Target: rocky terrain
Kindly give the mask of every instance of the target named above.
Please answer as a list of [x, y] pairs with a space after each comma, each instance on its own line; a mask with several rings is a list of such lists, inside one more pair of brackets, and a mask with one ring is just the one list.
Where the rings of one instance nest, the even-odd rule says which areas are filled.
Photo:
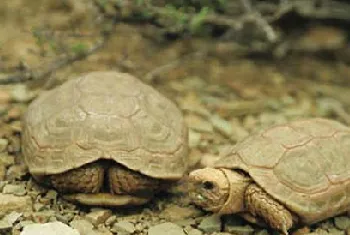
[[[157, 30], [154, 26], [119, 22], [111, 24], [93, 2], [81, 0], [51, 1], [39, 0], [0, 1], [0, 83], [6, 85], [0, 85], [0, 234], [29, 235], [35, 234], [130, 235], [181, 235], [278, 234], [268, 229], [250, 224], [235, 215], [219, 217], [203, 211], [190, 204], [187, 195], [186, 178], [167, 193], [160, 194], [150, 203], [143, 207], [127, 208], [104, 208], [75, 205], [63, 200], [55, 190], [38, 185], [30, 176], [22, 160], [20, 139], [21, 131], [21, 117], [30, 102], [44, 90], [49, 89], [84, 72], [103, 70], [116, 70], [132, 73], [177, 103], [182, 110], [189, 128], [190, 162], [191, 168], [201, 167], [213, 161], [223, 146], [237, 143], [256, 129], [302, 117], [328, 117], [350, 125], [350, 66], [343, 58], [326, 59], [308, 54], [298, 53], [286, 58], [275, 60], [235, 56], [229, 43], [194, 37], [170, 41], [157, 38]], [[339, 28], [328, 26], [315, 26], [293, 42], [296, 48], [321, 48], [332, 39], [340, 47], [349, 48], [344, 39], [346, 32]], [[350, 215], [345, 214], [313, 225], [297, 228], [292, 234], [350, 234]], [[108, 40], [102, 33], [109, 29]]]

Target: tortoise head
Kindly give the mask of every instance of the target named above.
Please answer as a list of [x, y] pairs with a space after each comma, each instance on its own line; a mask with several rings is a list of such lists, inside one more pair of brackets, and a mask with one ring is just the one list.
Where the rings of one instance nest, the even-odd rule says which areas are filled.
[[221, 214], [230, 214], [244, 211], [244, 192], [250, 181], [249, 177], [236, 171], [225, 169], [204, 168], [192, 171], [189, 175], [189, 179], [191, 187], [190, 190], [190, 197], [192, 202], [206, 211], [210, 211]]

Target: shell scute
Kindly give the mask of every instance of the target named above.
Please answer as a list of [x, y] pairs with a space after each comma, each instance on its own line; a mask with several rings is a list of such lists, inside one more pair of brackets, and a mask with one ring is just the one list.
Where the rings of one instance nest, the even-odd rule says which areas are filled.
[[320, 118], [313, 118], [304, 120], [294, 121], [281, 125], [277, 125], [256, 133], [239, 143], [228, 151], [223, 152], [220, 159], [216, 162], [215, 167], [221, 167], [233, 169], [240, 169], [247, 172], [255, 182], [259, 185], [269, 194], [299, 216], [300, 220], [305, 223], [312, 223], [343, 212], [349, 210], [350, 206], [350, 128], [338, 122]]
[[129, 74], [113, 72], [93, 72], [77, 78], [69, 80], [60, 86], [44, 94], [31, 103], [23, 121], [23, 133], [22, 138], [24, 158], [32, 174], [43, 175], [60, 173], [100, 159], [112, 159], [129, 168], [150, 176], [167, 179], [179, 179], [187, 169], [187, 146], [188, 130], [181, 113], [174, 103], [166, 98], [157, 91]]

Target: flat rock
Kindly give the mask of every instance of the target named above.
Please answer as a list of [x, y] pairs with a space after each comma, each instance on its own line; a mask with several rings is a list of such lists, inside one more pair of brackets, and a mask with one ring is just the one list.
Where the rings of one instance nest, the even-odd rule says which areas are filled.
[[346, 229], [350, 228], [350, 218], [345, 216], [338, 216], [340, 217], [335, 217], [334, 219], [334, 223], [337, 228], [342, 230], [346, 230]]
[[189, 141], [189, 147], [193, 148], [198, 146], [199, 145], [201, 140], [201, 135], [202, 137], [201, 133], [194, 131], [190, 129], [189, 132], [189, 138], [188, 143]]
[[2, 90], [0, 92], [0, 104], [6, 104], [10, 102], [11, 98], [11, 96], [8, 91]]
[[24, 227], [23, 231], [19, 234], [22, 235], [72, 235], [80, 235], [80, 233], [76, 230], [61, 222], [50, 222], [52, 223], [47, 223], [41, 224], [37, 223], [33, 224], [30, 224]]
[[81, 235], [99, 235], [99, 233], [98, 232], [94, 230], [94, 227], [92, 223], [88, 221], [83, 219], [78, 219], [80, 220], [73, 220], [70, 224], [71, 227], [77, 230], [78, 230]]
[[8, 140], [4, 138], [0, 138], [0, 152], [4, 152], [6, 149], [9, 143], [9, 141]]
[[160, 224], [150, 227], [148, 231], [148, 235], [165, 235], [163, 234], [170, 235], [186, 235], [182, 228], [174, 223], [167, 222], [165, 223]]
[[22, 196], [26, 194], [27, 192], [25, 186], [21, 184], [17, 185], [13, 184], [8, 184], [4, 186], [3, 191], [4, 194], [12, 194], [18, 196]]
[[[256, 235], [269, 235], [269, 233], [266, 229], [262, 229], [264, 230], [261, 230], [257, 232], [253, 233]], [[294, 233], [293, 235], [295, 235]]]
[[196, 131], [203, 132], [213, 133], [213, 128], [212, 124], [200, 116], [191, 114], [186, 116], [185, 119], [186, 122], [189, 127], [190, 128]]
[[12, 100], [18, 102], [25, 102], [29, 101], [32, 97], [32, 96], [27, 88], [27, 86], [22, 84], [18, 84], [14, 86], [12, 91], [10, 95], [11, 95]]
[[32, 220], [36, 223], [45, 223], [50, 221], [50, 219], [55, 217], [55, 211], [51, 210], [42, 210], [44, 211], [39, 211], [32, 213]]
[[188, 235], [201, 235], [204, 233], [200, 230], [196, 229], [192, 229], [188, 231], [187, 234]]
[[243, 226], [230, 226], [225, 228], [225, 231], [228, 232], [239, 235], [250, 235], [254, 234], [254, 230], [250, 225], [247, 225]]
[[210, 120], [214, 128], [226, 137], [231, 138], [232, 132], [233, 134], [232, 124], [228, 121], [222, 118], [218, 115], [215, 115], [211, 116]]
[[221, 221], [220, 216], [216, 215], [211, 215], [213, 216], [206, 217], [202, 220], [198, 227], [201, 230], [208, 233], [219, 232], [221, 231]]
[[22, 216], [22, 213], [16, 212], [17, 211], [12, 211], [12, 212], [6, 215], [2, 220], [6, 220], [8, 223], [13, 224]]
[[31, 210], [32, 206], [32, 201], [30, 197], [28, 196], [17, 196], [10, 194], [6, 194], [0, 193], [0, 209], [1, 207], [0, 215], [4, 215], [14, 211], [22, 212]]
[[191, 206], [187, 207], [181, 207], [177, 205], [170, 205], [164, 209], [160, 215], [161, 218], [165, 218], [168, 221], [177, 221], [181, 220], [186, 219], [197, 216], [201, 214], [201, 212], [194, 207]]
[[10, 230], [12, 228], [12, 224], [10, 223], [6, 220], [0, 220], [0, 233], [3, 231]]
[[128, 235], [134, 233], [136, 229], [135, 228], [134, 224], [128, 221], [119, 221], [121, 222], [114, 223], [112, 229], [111, 227], [111, 231], [118, 234], [119, 235]]
[[87, 220], [91, 222], [94, 226], [96, 226], [105, 222], [112, 214], [111, 210], [103, 209], [98, 209], [91, 212], [86, 215]]

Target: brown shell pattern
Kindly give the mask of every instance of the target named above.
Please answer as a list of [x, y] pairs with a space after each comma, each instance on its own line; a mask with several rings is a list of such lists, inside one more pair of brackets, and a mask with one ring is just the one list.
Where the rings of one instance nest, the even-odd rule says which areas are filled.
[[43, 94], [30, 104], [23, 121], [23, 130], [22, 145], [25, 161], [32, 174], [43, 175], [60, 173], [100, 159], [112, 159], [128, 168], [156, 178], [173, 179], [180, 178], [187, 169], [187, 144], [188, 132], [180, 110], [169, 100], [154, 89], [128, 74], [113, 72], [93, 72], [78, 78], [70, 80], [58, 87]]
[[308, 223], [316, 222], [328, 217], [341, 213], [350, 209], [350, 128], [335, 121], [319, 118], [295, 121], [286, 124], [274, 126], [252, 135], [237, 145], [223, 151], [215, 166], [233, 169], [241, 169], [247, 172], [253, 179], [260, 186], [273, 197], [278, 200], [301, 218], [303, 222]]

